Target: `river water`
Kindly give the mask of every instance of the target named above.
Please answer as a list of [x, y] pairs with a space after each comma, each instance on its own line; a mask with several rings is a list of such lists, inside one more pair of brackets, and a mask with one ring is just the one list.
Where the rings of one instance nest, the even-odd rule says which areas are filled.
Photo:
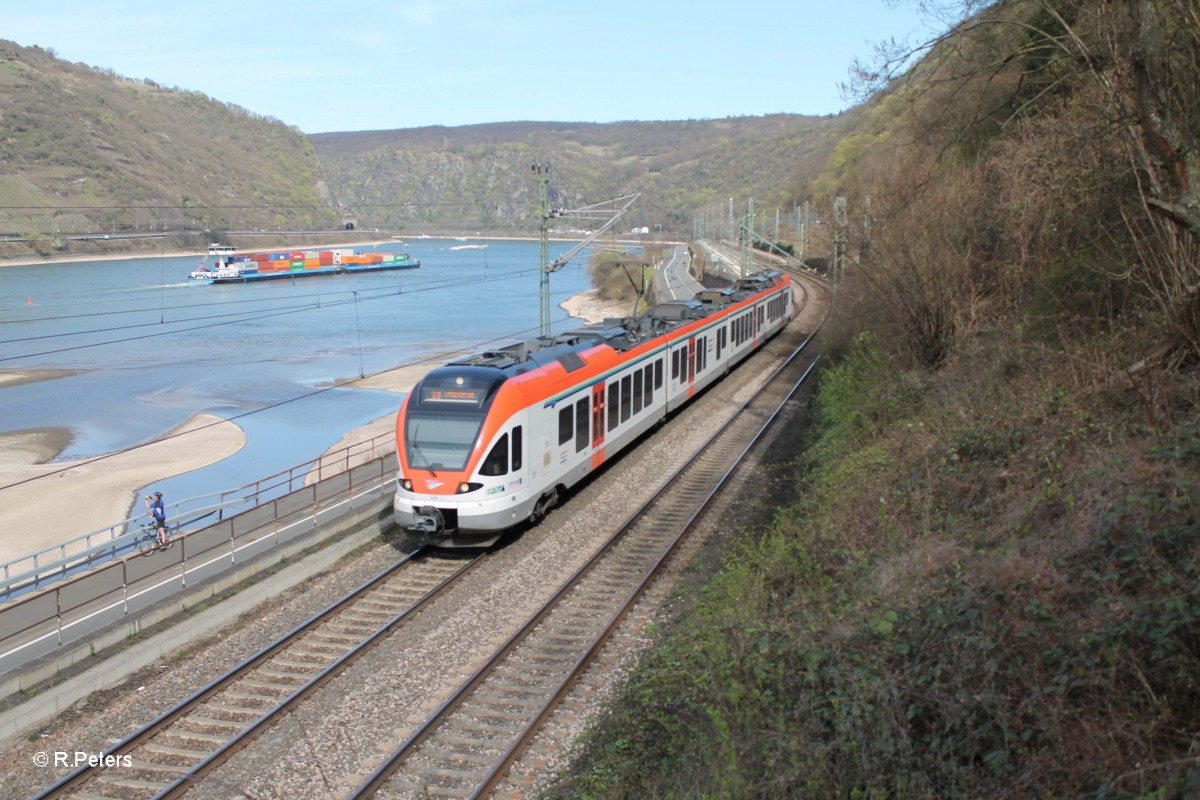
[[[421, 261], [421, 268], [357, 276], [332, 276], [231, 285], [189, 285], [186, 278], [200, 258], [167, 256], [0, 267], [0, 372], [40, 369], [73, 370], [77, 374], [0, 389], [0, 433], [44, 427], [67, 427], [74, 436], [60, 460], [98, 456], [155, 439], [201, 411], [236, 421], [246, 433], [247, 444], [236, 456], [154, 486], [175, 500], [238, 487], [317, 457], [348, 431], [397, 409], [398, 394], [350, 387], [320, 390], [334, 381], [407, 365], [446, 351], [491, 342], [491, 346], [536, 336], [538, 324], [538, 242], [471, 239], [487, 249], [453, 249], [469, 242], [439, 239], [420, 239], [370, 248], [384, 252], [407, 252]], [[558, 306], [567, 297], [590, 288], [584, 255], [550, 277], [555, 333], [575, 325]], [[573, 245], [551, 242], [551, 259]]]

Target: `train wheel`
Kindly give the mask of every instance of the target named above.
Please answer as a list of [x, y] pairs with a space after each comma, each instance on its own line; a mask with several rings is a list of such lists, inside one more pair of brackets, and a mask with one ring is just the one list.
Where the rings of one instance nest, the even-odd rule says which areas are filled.
[[541, 522], [549, 511], [557, 502], [557, 489], [555, 488], [541, 496], [535, 505], [531, 518], [531, 522], [536, 525]]

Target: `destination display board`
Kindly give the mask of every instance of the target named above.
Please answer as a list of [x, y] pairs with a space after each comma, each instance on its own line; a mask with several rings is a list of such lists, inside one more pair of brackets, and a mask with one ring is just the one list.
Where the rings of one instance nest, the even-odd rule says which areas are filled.
[[422, 387], [421, 396], [421, 402], [437, 402], [471, 404], [477, 406], [481, 404], [484, 398], [484, 390], [474, 388], [454, 386], [456, 387]]

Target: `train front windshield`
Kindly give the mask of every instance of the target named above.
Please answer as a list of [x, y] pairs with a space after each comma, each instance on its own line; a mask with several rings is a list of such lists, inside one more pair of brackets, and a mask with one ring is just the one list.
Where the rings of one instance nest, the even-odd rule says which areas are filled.
[[481, 428], [484, 418], [484, 413], [435, 413], [410, 411], [406, 418], [405, 433], [405, 450], [408, 463], [411, 468], [422, 469], [460, 471], [465, 468], [473, 446]]

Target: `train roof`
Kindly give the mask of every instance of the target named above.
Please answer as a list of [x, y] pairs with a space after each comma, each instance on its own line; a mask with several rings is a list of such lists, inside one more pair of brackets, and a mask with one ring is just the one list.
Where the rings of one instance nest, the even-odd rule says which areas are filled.
[[479, 353], [447, 363], [443, 368], [462, 367], [492, 368], [504, 372], [506, 377], [516, 376], [556, 361], [570, 372], [585, 366], [581, 353], [599, 344], [606, 344], [620, 352], [628, 350], [649, 339], [658, 337], [694, 320], [702, 319], [720, 311], [726, 306], [746, 299], [777, 284], [784, 273], [774, 270], [769, 270], [740, 279], [729, 289], [704, 289], [691, 300], [674, 300], [653, 306], [640, 317], [613, 318], [579, 327], [551, 337], [542, 337]]

